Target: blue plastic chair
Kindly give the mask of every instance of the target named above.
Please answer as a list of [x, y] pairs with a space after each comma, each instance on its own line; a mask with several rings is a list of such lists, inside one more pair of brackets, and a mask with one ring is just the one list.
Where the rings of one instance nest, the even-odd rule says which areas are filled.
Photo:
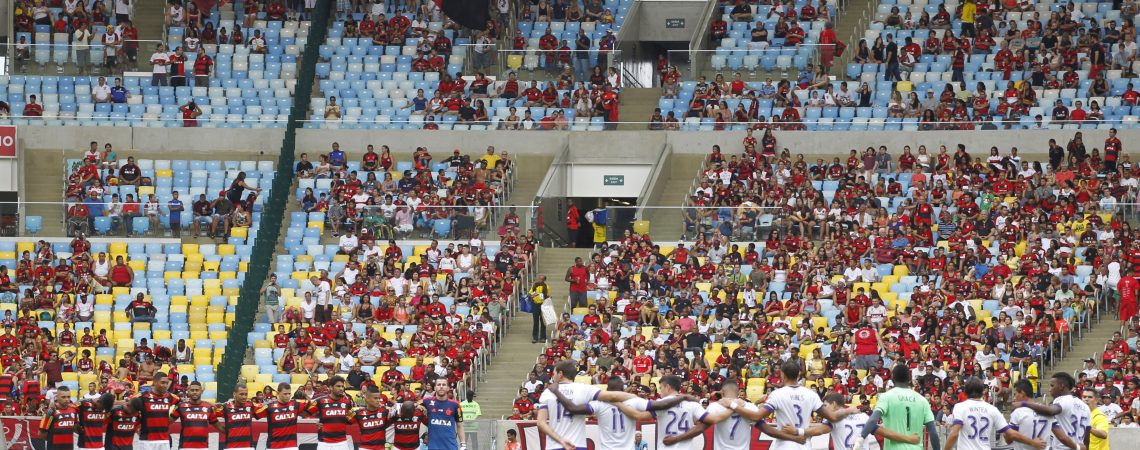
[[43, 220], [42, 216], [27, 216], [25, 219], [25, 230], [30, 234], [34, 236], [43, 229]]

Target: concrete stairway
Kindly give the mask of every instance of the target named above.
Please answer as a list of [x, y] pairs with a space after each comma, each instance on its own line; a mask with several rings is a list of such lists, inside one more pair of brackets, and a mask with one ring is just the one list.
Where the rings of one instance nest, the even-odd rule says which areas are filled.
[[[138, 30], [140, 40], [161, 40], [165, 35], [165, 14], [166, 2], [146, 1], [135, 1], [133, 11], [133, 23]], [[140, 59], [144, 53], [148, 56], [153, 49], [153, 45], [148, 46], [144, 44], [140, 46]]]
[[[618, 125], [618, 130], [646, 130], [648, 122], [657, 106], [662, 90], [655, 88], [626, 88], [621, 90], [619, 109], [619, 119], [624, 122]], [[623, 123], [625, 122], [636, 122], [634, 123]]]
[[[553, 156], [548, 154], [512, 154], [516, 169], [514, 174], [516, 179], [514, 188], [507, 200], [507, 205], [519, 206], [530, 205], [537, 194], [541, 184], [553, 160]], [[520, 209], [517, 213], [525, 218], [524, 212]]]
[[[51, 204], [30, 204], [25, 206], [25, 216], [43, 216], [43, 229], [37, 236], [61, 237], [66, 235], [64, 220], [66, 206], [63, 204], [66, 184], [65, 163], [65, 151], [28, 150], [24, 159], [24, 191], [23, 200], [29, 202], [56, 202]], [[76, 157], [81, 157], [81, 152], [76, 152]], [[21, 227], [20, 234], [24, 232]]]
[[657, 197], [650, 200], [649, 206], [663, 206], [669, 208], [648, 208], [644, 210], [643, 217], [650, 222], [650, 234], [657, 243], [665, 243], [680, 240], [683, 220], [680, 207], [684, 202], [689, 193], [689, 189], [706, 155], [698, 154], [679, 154], [675, 153], [670, 156], [670, 172], [663, 175], [667, 178], [657, 181], [666, 183], [663, 189]]
[[[530, 314], [520, 314], [514, 318], [509, 330], [504, 337], [495, 360], [491, 363], [483, 381], [477, 388], [476, 400], [480, 403], [483, 414], [482, 418], [498, 418], [511, 414], [513, 402], [526, 375], [533, 367], [539, 354], [543, 348], [543, 344], [531, 344], [532, 318]], [[540, 248], [539, 253], [539, 261], [538, 274], [546, 276], [555, 310], [559, 313], [565, 309], [568, 301], [568, 285], [564, 280], [566, 269], [572, 265], [575, 257], [587, 258], [590, 252], [586, 249], [560, 249]], [[548, 326], [548, 332], [553, 332], [552, 328]]]
[[[864, 37], [866, 24], [862, 24], [862, 11], [869, 7], [873, 8], [880, 2], [877, 0], [847, 0], [845, 12], [838, 14], [834, 26], [836, 34], [842, 42], [846, 43], [848, 47], [843, 56], [835, 58], [830, 74], [840, 79], [846, 79], [846, 66], [858, 49], [859, 40]], [[873, 43], [868, 41], [869, 46]]]
[[1073, 373], [1084, 368], [1084, 360], [1091, 357], [1097, 360], [1099, 368], [1100, 358], [1106, 344], [1111, 337], [1113, 333], [1120, 330], [1120, 323], [1115, 313], [1102, 314], [1102, 320], [1094, 325], [1091, 331], [1086, 331], [1080, 340], [1076, 341], [1071, 352], [1066, 353], [1066, 357], [1057, 362], [1053, 370], [1040, 375], [1043, 380], [1053, 373], [1060, 372]]

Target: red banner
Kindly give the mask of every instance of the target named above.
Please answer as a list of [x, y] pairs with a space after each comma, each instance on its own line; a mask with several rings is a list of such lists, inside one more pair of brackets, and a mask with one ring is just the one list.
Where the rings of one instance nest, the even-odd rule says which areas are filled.
[[5, 125], [0, 127], [0, 158], [17, 158], [17, 127]]

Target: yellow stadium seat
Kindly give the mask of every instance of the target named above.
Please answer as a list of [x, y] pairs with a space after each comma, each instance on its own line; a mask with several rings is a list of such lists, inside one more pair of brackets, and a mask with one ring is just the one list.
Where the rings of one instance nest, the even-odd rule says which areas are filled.
[[129, 318], [127, 316], [126, 312], [118, 311], [114, 311], [112, 314], [112, 318], [114, 322], [129, 322]]
[[111, 242], [108, 246], [109, 253], [117, 255], [124, 254], [128, 254], [128, 247], [126, 243], [121, 241], [114, 241], [116, 242]]
[[220, 261], [203, 261], [203, 271], [214, 272], [218, 272], [220, 265]]
[[235, 246], [231, 244], [222, 244], [217, 246], [217, 254], [221, 256], [226, 256], [235, 254]]
[[746, 398], [750, 401], [754, 402], [759, 401], [760, 398], [764, 396], [764, 385], [750, 385], [746, 387]]
[[198, 244], [188, 243], [182, 243], [182, 254], [186, 255], [200, 254], [200, 248]]
[[15, 252], [0, 252], [0, 260], [5, 259], [12, 260], [17, 259], [17, 253]]
[[333, 262], [338, 263], [345, 263], [349, 262], [349, 256], [344, 254], [337, 254], [333, 256]]
[[96, 305], [113, 305], [114, 301], [114, 297], [109, 294], [97, 294], [95, 297]]
[[153, 330], [153, 336], [155, 340], [167, 339], [171, 339], [172, 334], [170, 330]]
[[324, 223], [320, 221], [311, 221], [306, 224], [307, 228], [316, 228], [320, 230], [323, 235], [324, 227]]
[[[248, 233], [249, 227], [233, 227], [230, 231], [231, 238], [232, 237], [240, 238], [244, 239], [248, 237]], [[219, 254], [221, 254], [221, 246], [219, 246]]]
[[21, 241], [17, 243], [17, 253], [21, 254], [26, 251], [30, 253], [35, 251], [35, 243], [31, 241]]
[[909, 275], [909, 268], [903, 264], [894, 266], [892, 274], [901, 277]]
[[518, 70], [522, 67], [523, 61], [523, 55], [519, 54], [511, 54], [507, 56], [507, 67], [511, 70]]

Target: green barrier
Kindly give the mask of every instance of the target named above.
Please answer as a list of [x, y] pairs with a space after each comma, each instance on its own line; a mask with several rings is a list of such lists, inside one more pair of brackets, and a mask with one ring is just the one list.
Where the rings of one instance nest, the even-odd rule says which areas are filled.
[[262, 226], [254, 243], [251, 258], [235, 311], [235, 320], [230, 332], [224, 356], [217, 370], [218, 390], [218, 401], [229, 400], [238, 380], [248, 346], [248, 336], [256, 319], [260, 301], [260, 290], [268, 277], [282, 226], [293, 182], [296, 146], [296, 130], [301, 127], [310, 107], [319, 47], [326, 39], [332, 4], [332, 0], [319, 0], [313, 12], [309, 35], [298, 72], [298, 81], [279, 157], [276, 176], [262, 213]]

